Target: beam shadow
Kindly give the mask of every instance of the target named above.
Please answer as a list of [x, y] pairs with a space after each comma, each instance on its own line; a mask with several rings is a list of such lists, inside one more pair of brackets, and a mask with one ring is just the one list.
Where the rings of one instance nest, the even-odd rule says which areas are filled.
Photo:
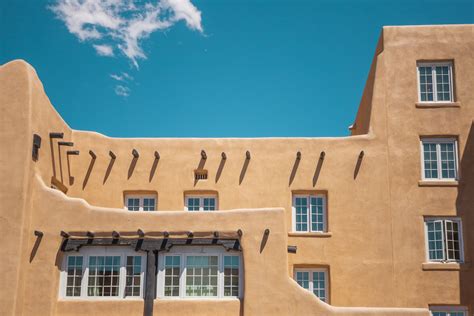
[[362, 162], [364, 155], [364, 151], [361, 151], [358, 157], [358, 158], [354, 171], [354, 176], [353, 174], [354, 181], [357, 178]]
[[105, 184], [110, 174], [116, 159], [117, 158], [111, 157], [110, 162], [109, 160], [109, 164], [106, 171], [105, 176], [104, 174], [103, 184]]
[[222, 158], [219, 165], [216, 175], [215, 179], [215, 183], [217, 183], [218, 182], [220, 178], [226, 162], [226, 159]]
[[241, 185], [243, 181], [247, 171], [250, 160], [251, 159], [246, 158], [242, 167], [241, 172], [239, 178], [239, 185]]
[[82, 189], [84, 190], [87, 184], [91, 173], [96, 160], [96, 157], [92, 156], [91, 159], [89, 166], [84, 179], [83, 182]]
[[157, 158], [155, 158], [152, 165], [150, 172], [149, 178], [149, 182], [151, 182], [154, 176], [158, 165], [159, 159]]
[[43, 237], [42, 235], [36, 237], [35, 243], [30, 254], [29, 262], [31, 263], [33, 260], [35, 256], [40, 245], [41, 241]]
[[291, 186], [292, 182], [293, 182], [298, 168], [300, 163], [300, 159], [296, 158], [290, 175], [289, 180], [289, 186]]
[[319, 178], [319, 177], [324, 160], [324, 159], [319, 158], [321, 159], [318, 159], [318, 162], [316, 167], [315, 172], [313, 176], [313, 180], [312, 181], [313, 187], [315, 187]]
[[130, 164], [128, 171], [127, 179], [130, 179], [133, 174], [134, 170], [138, 160], [138, 159], [139, 158], [134, 156]]
[[71, 176], [71, 172], [70, 161], [69, 155], [66, 155], [67, 160], [67, 164], [68, 176], [69, 184], [71, 187], [74, 183], [74, 178], [75, 177]]

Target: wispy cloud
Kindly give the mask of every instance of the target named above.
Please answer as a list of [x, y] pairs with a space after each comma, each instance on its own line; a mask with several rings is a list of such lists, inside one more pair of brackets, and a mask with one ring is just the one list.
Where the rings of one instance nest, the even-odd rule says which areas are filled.
[[130, 89], [128, 87], [121, 85], [117, 85], [115, 88], [115, 92], [118, 96], [127, 97], [130, 95]]
[[184, 21], [188, 28], [202, 33], [201, 12], [188, 0], [158, 0], [152, 1], [148, 0], [55, 0], [55, 4], [51, 8], [58, 18], [64, 22], [70, 33], [74, 34], [80, 41], [91, 42], [100, 56], [114, 56], [114, 47], [127, 57], [135, 67], [139, 68], [138, 59], [146, 59], [146, 55], [141, 46], [141, 42], [148, 37], [155, 31], [168, 29], [180, 21]]
[[97, 53], [102, 56], [114, 56], [114, 52], [112, 46], [108, 45], [93, 45], [93, 46], [96, 50]]
[[122, 74], [110, 74], [110, 77], [115, 80], [120, 81], [132, 81], [135, 79], [132, 76], [125, 72], [120, 73]]

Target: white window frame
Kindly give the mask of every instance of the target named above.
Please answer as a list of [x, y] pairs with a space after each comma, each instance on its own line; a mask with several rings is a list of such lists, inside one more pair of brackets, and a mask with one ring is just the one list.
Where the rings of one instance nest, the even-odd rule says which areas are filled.
[[[448, 61], [449, 62], [421, 62], [417, 63], [417, 76], [418, 98], [419, 103], [450, 103], [454, 102], [454, 96], [453, 73], [452, 69], [453, 67], [453, 63]], [[438, 101], [437, 91], [436, 72], [435, 68], [440, 65], [441, 67], [446, 66], [449, 68], [450, 86], [450, 100], [442, 100]], [[421, 94], [420, 70], [420, 69], [420, 67], [431, 67], [432, 74], [433, 96], [433, 101], [422, 101]]]
[[[464, 249], [463, 236], [462, 219], [459, 217], [425, 217], [424, 220], [425, 242], [425, 251], [426, 261], [429, 262], [452, 263], [464, 263]], [[428, 227], [427, 222], [435, 222], [437, 221], [442, 221], [443, 237], [443, 259], [438, 260], [430, 259], [429, 254], [429, 248]], [[459, 234], [460, 260], [452, 259], [447, 259], [447, 236], [446, 221], [450, 221], [458, 223], [459, 230], [458, 234]]]
[[[293, 232], [298, 233], [309, 233], [316, 232], [318, 233], [327, 232], [327, 224], [328, 218], [327, 220], [328, 215], [327, 208], [327, 198], [326, 194], [322, 194], [318, 193], [319, 194], [293, 194], [292, 201], [292, 228]], [[323, 231], [313, 230], [312, 231], [311, 211], [310, 203], [311, 197], [322, 198], [323, 202]], [[308, 202], [307, 225], [308, 229], [305, 231], [296, 231], [296, 198], [300, 198], [304, 197], [308, 198]]]
[[[457, 138], [453, 137], [423, 137], [420, 139], [421, 161], [421, 176], [423, 181], [457, 181], [459, 178], [459, 171], [458, 164], [459, 166], [458, 157], [458, 142]], [[454, 150], [455, 178], [442, 178], [442, 172], [441, 155], [440, 144], [443, 143], [454, 143]], [[424, 148], [423, 144], [425, 143], [436, 144], [437, 162], [438, 178], [425, 178], [424, 153]]]
[[325, 288], [326, 296], [325, 301], [321, 300], [322, 301], [328, 304], [329, 304], [330, 299], [329, 294], [329, 276], [328, 269], [326, 268], [295, 268], [293, 277], [296, 283], [297, 281], [297, 272], [308, 272], [309, 274], [309, 287], [308, 289], [302, 288], [309, 291], [310, 292], [315, 295], [313, 291], [314, 289], [313, 276], [313, 272], [324, 272], [325, 280]]
[[[189, 212], [188, 205], [189, 198], [190, 199], [199, 199], [199, 210], [190, 211], [191, 212], [198, 212], [202, 211], [209, 212], [216, 211], [219, 209], [218, 206], [218, 199], [217, 195], [213, 194], [186, 194], [185, 197], [185, 203], [184, 210]], [[215, 210], [211, 210], [205, 211], [204, 208], [204, 199], [206, 198], [214, 198], [215, 202]]]
[[[131, 212], [140, 212], [144, 211], [144, 200], [146, 198], [154, 198], [155, 200], [155, 209], [150, 211], [145, 211], [146, 212], [150, 212], [157, 211], [158, 207], [158, 198], [156, 194], [126, 194], [124, 200], [124, 209]], [[128, 199], [139, 199], [139, 210], [137, 211], [128, 210]]]
[[468, 308], [464, 306], [451, 306], [445, 305], [447, 306], [430, 306], [430, 312], [432, 316], [433, 314], [433, 312], [443, 312], [448, 313], [447, 316], [451, 316], [450, 315], [451, 312], [455, 312], [457, 313], [462, 312], [464, 316], [468, 316]]
[[[111, 246], [107, 247], [103, 246], [92, 246], [90, 247], [81, 247], [79, 252], [70, 252], [65, 255], [62, 262], [60, 274], [59, 298], [62, 300], [116, 300], [135, 300], [143, 298], [145, 286], [145, 273], [147, 262], [147, 255], [143, 252], [135, 251], [129, 247], [121, 246]], [[119, 277], [119, 291], [118, 296], [87, 296], [89, 271], [89, 256], [120, 256], [121, 258]], [[66, 296], [67, 274], [67, 262], [69, 256], [83, 256], [83, 272], [81, 284], [81, 296]], [[140, 289], [140, 296], [125, 296], [126, 278], [126, 256], [141, 256]]]
[[[178, 300], [182, 299], [189, 300], [207, 300], [211, 299], [228, 300], [239, 299], [243, 297], [243, 266], [241, 253], [226, 251], [222, 246], [178, 246], [171, 248], [170, 252], [163, 253], [159, 252], [158, 263], [157, 286], [156, 292], [157, 294], [157, 298], [169, 300]], [[186, 296], [186, 256], [218, 256], [218, 296]], [[224, 296], [224, 256], [235, 256], [239, 257], [239, 296]], [[165, 256], [180, 256], [179, 296], [164, 296], [165, 278]]]

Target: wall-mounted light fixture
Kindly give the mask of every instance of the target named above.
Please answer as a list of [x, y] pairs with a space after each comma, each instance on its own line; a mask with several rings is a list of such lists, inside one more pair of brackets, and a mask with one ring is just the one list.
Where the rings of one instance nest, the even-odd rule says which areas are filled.
[[33, 137], [32, 157], [33, 161], [37, 161], [39, 157], [39, 150], [41, 146], [41, 138], [38, 134], [34, 134]]

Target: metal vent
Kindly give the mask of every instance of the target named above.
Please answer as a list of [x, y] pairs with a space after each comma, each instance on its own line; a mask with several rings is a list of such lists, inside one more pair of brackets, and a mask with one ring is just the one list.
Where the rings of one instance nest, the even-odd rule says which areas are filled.
[[195, 170], [194, 173], [194, 177], [196, 181], [199, 180], [207, 180], [208, 178], [208, 171], [206, 170]]

